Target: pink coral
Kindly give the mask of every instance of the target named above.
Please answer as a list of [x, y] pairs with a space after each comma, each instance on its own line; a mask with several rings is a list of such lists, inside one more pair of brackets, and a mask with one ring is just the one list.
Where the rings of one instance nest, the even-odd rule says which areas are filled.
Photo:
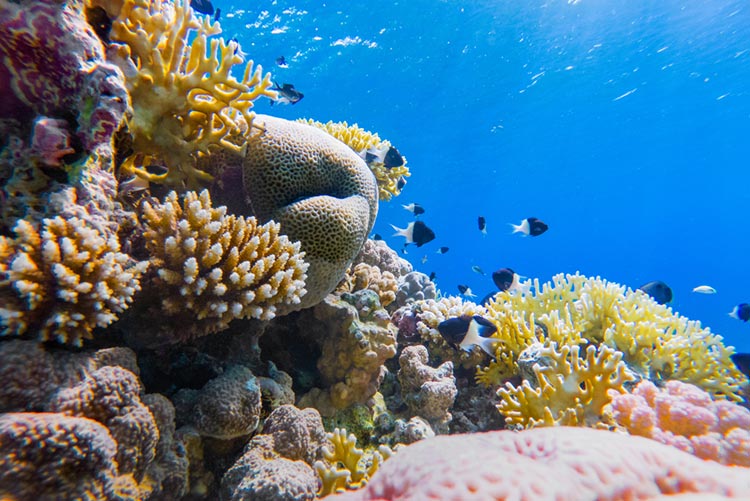
[[727, 465], [750, 466], [750, 410], [730, 401], [713, 401], [709, 394], [693, 385], [677, 381], [668, 381], [662, 391], [651, 382], [643, 381], [629, 394], [612, 393], [611, 412], [616, 423], [632, 434], [647, 437], [675, 447], [704, 459], [711, 459]]
[[438, 436], [403, 448], [383, 464], [364, 489], [343, 494], [334, 499], [339, 500], [509, 500], [528, 501], [537, 500], [576, 501], [585, 499], [628, 500], [644, 500], [663, 494], [702, 493], [719, 494], [729, 498], [746, 499], [750, 486], [750, 469], [719, 465], [647, 439], [609, 431], [570, 427], [533, 428], [522, 432], [500, 431], [463, 435]]

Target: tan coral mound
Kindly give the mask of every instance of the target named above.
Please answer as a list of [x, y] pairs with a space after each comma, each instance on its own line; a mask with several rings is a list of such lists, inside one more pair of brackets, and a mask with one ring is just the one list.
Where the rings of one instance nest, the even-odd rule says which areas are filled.
[[440, 436], [405, 447], [383, 464], [363, 489], [338, 496], [336, 500], [475, 500], [560, 501], [600, 500], [619, 501], [647, 500], [665, 494], [681, 494], [694, 493], [717, 494], [736, 499], [746, 499], [750, 488], [750, 469], [725, 466], [699, 459], [691, 455], [648, 439], [600, 430], [581, 428], [558, 427], [527, 430], [522, 432], [500, 431], [463, 435]]
[[247, 155], [243, 166], [245, 190], [255, 215], [262, 221], [274, 220], [280, 223], [282, 231], [292, 239], [300, 241], [310, 264], [307, 282], [308, 293], [298, 307], [303, 308], [315, 305], [334, 289], [361, 248], [373, 226], [378, 210], [378, 188], [375, 178], [362, 159], [344, 144], [322, 131], [311, 126], [259, 114], [253, 123], [259, 131], [253, 130], [247, 139], [248, 143]]
[[106, 428], [93, 420], [50, 413], [8, 413], [0, 415], [0, 499], [7, 500], [55, 499], [116, 500], [123, 501], [140, 498], [133, 478], [129, 475], [119, 476], [115, 459], [116, 445]]
[[43, 220], [41, 233], [25, 220], [20, 220], [15, 227], [16, 239], [0, 236], [0, 313], [1, 335], [32, 335], [43, 341], [52, 340], [80, 346], [84, 339], [91, 339], [94, 327], [105, 327], [118, 318], [118, 314], [128, 308], [140, 286], [140, 277], [147, 267], [147, 262], [136, 263], [127, 255], [120, 252], [120, 245], [116, 236], [102, 233], [81, 219], [74, 217], [65, 219], [58, 217]]
[[378, 294], [381, 306], [385, 307], [395, 301], [398, 284], [395, 276], [390, 271], [381, 271], [378, 267], [369, 265], [365, 263], [359, 263], [352, 269], [348, 270], [344, 278], [337, 288], [337, 292], [354, 292], [359, 290], [368, 289], [373, 291]]
[[240, 318], [271, 319], [277, 314], [277, 308], [298, 304], [305, 291], [305, 273], [307, 266], [297, 242], [293, 243], [285, 236], [279, 234], [279, 225], [272, 222], [260, 226], [254, 218], [244, 218], [226, 214], [226, 207], [213, 208], [208, 190], [204, 190], [200, 195], [188, 191], [181, 205], [176, 192], [170, 192], [163, 204], [144, 203], [142, 212], [146, 244], [156, 275], [148, 286], [155, 289], [161, 297], [161, 311], [181, 327], [178, 337], [190, 338], [218, 331], [226, 327], [231, 320]]

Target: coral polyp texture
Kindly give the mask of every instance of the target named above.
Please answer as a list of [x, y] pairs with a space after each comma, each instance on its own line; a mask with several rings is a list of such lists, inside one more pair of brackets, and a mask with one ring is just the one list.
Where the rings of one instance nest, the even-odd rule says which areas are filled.
[[280, 223], [282, 231], [292, 239], [300, 241], [309, 263], [307, 286], [308, 294], [301, 300], [300, 309], [315, 305], [334, 289], [361, 248], [374, 224], [378, 209], [378, 188], [374, 177], [363, 160], [344, 144], [313, 126], [258, 114], [254, 122], [255, 131], [247, 137], [247, 153], [243, 165], [244, 188], [254, 214], [262, 221], [274, 220]]
[[520, 353], [532, 344], [554, 342], [559, 346], [592, 344], [603, 345], [622, 353], [622, 359], [630, 369], [642, 377], [653, 381], [678, 380], [694, 384], [714, 395], [740, 401], [741, 387], [748, 380], [736, 367], [730, 358], [733, 351], [722, 343], [722, 338], [700, 324], [672, 312], [671, 308], [660, 304], [641, 291], [633, 291], [621, 285], [598, 278], [560, 274], [540, 287], [538, 281], [534, 281], [533, 293], [498, 293], [488, 306], [488, 318], [497, 326], [497, 332], [492, 336], [498, 339], [497, 362], [492, 362], [479, 377], [481, 381], [490, 384], [502, 384], [501, 377], [517, 372], [507, 363], [515, 363]]
[[678, 448], [704, 459], [709, 459], [728, 465], [750, 466], [750, 410], [735, 403], [726, 400], [714, 401], [708, 393], [693, 385], [675, 381], [668, 381], [662, 390], [649, 381], [642, 381], [629, 393], [612, 395], [611, 412], [615, 423], [632, 434], [647, 437]]
[[533, 429], [520, 432], [500, 431], [462, 435], [439, 436], [401, 448], [393, 457], [384, 462], [363, 489], [334, 497], [335, 501], [425, 499], [539, 500], [574, 501], [600, 499], [615, 501], [651, 499], [663, 494], [675, 495], [696, 493], [721, 495], [731, 499], [746, 499], [750, 484], [750, 468], [730, 467], [707, 461], [649, 439], [587, 428], [555, 427]]
[[[270, 73], [263, 76], [261, 67], [248, 62], [240, 79], [233, 77], [234, 68], [244, 62], [236, 42], [226, 42], [221, 38], [214, 38], [222, 32], [218, 23], [211, 23], [208, 16], [199, 18], [193, 13], [188, 0], [173, 2], [158, 0], [89, 0], [88, 7], [102, 7], [111, 18], [110, 45], [107, 57], [122, 69], [134, 111], [127, 119], [128, 131], [132, 134], [134, 155], [125, 161], [125, 168], [149, 180], [195, 188], [212, 179], [210, 175], [196, 168], [196, 157], [207, 153], [213, 148], [223, 148], [239, 153], [243, 152], [242, 141], [232, 140], [251, 126], [254, 114], [251, 110], [254, 100], [261, 96], [275, 98], [276, 94], [271, 88]], [[163, 162], [168, 169], [168, 173], [156, 175], [145, 170], [147, 160]]]
[[129, 305], [140, 288], [140, 278], [147, 266], [146, 262], [135, 262], [127, 255], [121, 252], [119, 242], [115, 235], [107, 235], [90, 226], [86, 221], [73, 217], [65, 219], [58, 217], [43, 220], [41, 232], [26, 220], [19, 220], [14, 229], [15, 238], [0, 236], [0, 315], [1, 335], [21, 335], [32, 336], [44, 341], [51, 340], [80, 346], [84, 339], [91, 339], [93, 328], [109, 326]]
[[398, 284], [395, 276], [391, 273], [387, 271], [382, 271], [376, 266], [371, 266], [365, 263], [359, 263], [347, 272], [347, 274], [337, 288], [337, 292], [354, 292], [359, 290], [368, 289], [373, 291], [378, 294], [381, 306], [385, 307], [395, 301]]
[[273, 222], [259, 225], [254, 217], [245, 218], [226, 214], [226, 207], [213, 208], [208, 190], [199, 193], [187, 192], [181, 204], [177, 192], [171, 192], [162, 204], [145, 202], [142, 208], [143, 234], [155, 274], [149, 286], [159, 291], [161, 311], [182, 328], [178, 334], [183, 339], [208, 334], [225, 328], [232, 319], [249, 318], [268, 320], [276, 316], [278, 308], [297, 306], [305, 293], [305, 274], [307, 267], [298, 243], [279, 233], [279, 225]]
[[38, 499], [133, 500], [140, 498], [135, 481], [131, 475], [118, 475], [115, 458], [116, 445], [105, 427], [93, 420], [52, 413], [9, 413], [0, 415], [0, 498], [5, 500]]
[[388, 201], [394, 196], [398, 196], [403, 188], [399, 186], [399, 181], [403, 178], [409, 177], [411, 174], [403, 157], [403, 165], [387, 168], [381, 158], [391, 147], [391, 143], [386, 140], [381, 140], [378, 134], [365, 130], [356, 124], [350, 125], [346, 122], [331, 122], [324, 123], [309, 119], [300, 119], [299, 121], [313, 126], [325, 131], [348, 146], [364, 159], [368, 158], [366, 153], [371, 152], [372, 161], [366, 162], [377, 179], [380, 200]]

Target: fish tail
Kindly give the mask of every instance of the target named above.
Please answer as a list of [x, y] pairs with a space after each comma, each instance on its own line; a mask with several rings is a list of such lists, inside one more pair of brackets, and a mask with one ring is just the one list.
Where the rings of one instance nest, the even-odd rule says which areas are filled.
[[525, 219], [521, 224], [517, 225], [510, 223], [509, 224], [512, 228], [513, 229], [512, 234], [519, 233], [523, 233], [521, 234], [528, 235], [529, 233], [529, 227], [528, 223]]
[[401, 229], [391, 223], [391, 226], [394, 230], [396, 233], [395, 232], [393, 236], [402, 236], [406, 238], [406, 242], [409, 243], [413, 243], [412, 233], [410, 228], [409, 227]]

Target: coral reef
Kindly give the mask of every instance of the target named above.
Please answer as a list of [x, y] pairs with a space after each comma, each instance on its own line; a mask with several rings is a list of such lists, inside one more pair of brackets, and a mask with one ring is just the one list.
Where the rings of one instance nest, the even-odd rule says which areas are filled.
[[490, 363], [488, 370], [498, 376], [480, 375], [482, 382], [500, 385], [503, 377], [516, 373], [516, 367], [508, 367], [508, 363], [514, 363], [520, 353], [533, 343], [556, 342], [559, 346], [591, 343], [604, 345], [622, 353], [624, 363], [642, 377], [653, 381], [678, 380], [694, 384], [714, 395], [739, 401], [741, 385], [748, 380], [735, 366], [729, 357], [733, 350], [724, 346], [721, 337], [713, 334], [698, 323], [673, 313], [669, 307], [659, 304], [643, 292], [630, 290], [622, 286], [597, 278], [560, 274], [542, 286], [534, 282], [534, 293], [514, 294], [503, 292], [497, 294], [488, 306], [488, 316], [498, 328], [493, 336], [501, 340], [498, 347], [497, 362]]
[[66, 416], [54, 413], [0, 413], [0, 499], [70, 499], [123, 500], [140, 498], [136, 484], [131, 475], [117, 475], [116, 445], [105, 427], [90, 419]]
[[358, 403], [365, 403], [377, 392], [381, 377], [381, 365], [396, 354], [396, 328], [390, 323], [388, 313], [381, 309], [376, 292], [365, 289], [352, 294], [345, 294], [341, 298], [331, 294], [313, 310], [318, 330], [314, 334], [321, 345], [322, 354], [316, 363], [323, 385], [308, 392], [299, 402], [300, 407], [312, 406], [319, 410], [323, 416], [331, 416], [337, 411]]
[[331, 122], [323, 123], [309, 119], [300, 119], [299, 122], [311, 125], [325, 131], [348, 146], [365, 160], [372, 158], [367, 163], [375, 176], [378, 184], [380, 200], [388, 201], [394, 196], [398, 196], [402, 190], [398, 182], [403, 178], [409, 177], [411, 173], [406, 165], [406, 158], [402, 156], [404, 164], [393, 167], [386, 167], [381, 157], [391, 148], [391, 143], [386, 140], [381, 140], [378, 134], [372, 133], [361, 128], [356, 124], [350, 126], [345, 122]]
[[377, 267], [381, 272], [389, 272], [397, 278], [402, 277], [413, 271], [412, 265], [406, 260], [402, 258], [382, 240], [377, 240], [367, 239], [362, 246], [361, 250], [354, 259], [352, 266], [363, 263], [373, 267]]
[[708, 393], [693, 385], [669, 380], [661, 390], [648, 380], [638, 384], [630, 394], [613, 394], [610, 409], [615, 423], [632, 434], [647, 437], [678, 448], [704, 459], [709, 459], [728, 465], [750, 466], [750, 410], [735, 403], [725, 400], [714, 401]]
[[396, 294], [396, 306], [403, 307], [416, 302], [432, 299], [436, 299], [437, 295], [435, 284], [430, 280], [428, 276], [420, 272], [412, 271], [399, 278]]
[[412, 414], [427, 419], [435, 430], [446, 433], [448, 424], [452, 418], [449, 410], [452, 406], [458, 392], [453, 374], [453, 364], [449, 361], [442, 364], [436, 369], [427, 365], [429, 357], [427, 349], [421, 345], [404, 347], [399, 358], [400, 369], [397, 376], [401, 386], [402, 398]]
[[[299, 249], [300, 245], [279, 234], [279, 225], [272, 222], [259, 226], [254, 218], [244, 218], [226, 214], [226, 207], [213, 208], [208, 190], [199, 193], [187, 192], [181, 205], [176, 192], [170, 192], [163, 204], [144, 202], [142, 210], [145, 243], [155, 273], [146, 286], [150, 292], [161, 297], [159, 312], [167, 321], [159, 328], [179, 337], [175, 339], [150, 340], [155, 343], [189, 339], [224, 329], [232, 319], [247, 318], [272, 319], [279, 308], [297, 305], [305, 292], [305, 273], [307, 266]], [[185, 317], [185, 310], [194, 312], [194, 316]]]
[[377, 292], [381, 306], [386, 307], [395, 301], [398, 284], [395, 276], [391, 273], [387, 271], [381, 271], [378, 267], [369, 265], [365, 263], [359, 263], [347, 272], [344, 278], [337, 288], [336, 292], [347, 292], [351, 293], [361, 290], [368, 289]]
[[204, 437], [212, 437], [226, 440], [251, 434], [259, 426], [261, 410], [261, 390], [256, 377], [248, 368], [241, 366], [232, 366], [223, 374], [211, 380], [199, 391], [186, 389], [180, 390], [174, 398], [175, 404], [182, 421], [189, 423]]
[[239, 460], [229, 469], [222, 479], [221, 495], [224, 500], [255, 500], [282, 501], [315, 500], [318, 487], [318, 480], [312, 467], [312, 462], [322, 454], [322, 448], [327, 442], [320, 415], [312, 409], [300, 410], [290, 405], [283, 405], [270, 414], [262, 432], [254, 437], [248, 444]]
[[[254, 114], [250, 111], [254, 100], [262, 96], [275, 98], [269, 74], [262, 76], [262, 68], [249, 61], [240, 80], [232, 75], [234, 68], [243, 63], [236, 43], [213, 38], [222, 32], [217, 22], [212, 25], [208, 17], [199, 19], [193, 12], [188, 1], [169, 2], [160, 0], [136, 1], [88, 0], [89, 8], [101, 7], [110, 18], [108, 58], [122, 69], [134, 112], [127, 117], [128, 130], [132, 137], [132, 147], [135, 153], [124, 162], [123, 169], [149, 180], [195, 189], [212, 179], [209, 174], [196, 168], [196, 157], [216, 149], [226, 149], [240, 154], [244, 151], [243, 141], [237, 139], [252, 126]], [[168, 171], [163, 174], [150, 174], [146, 168], [152, 161], [165, 165]]]
[[502, 398], [498, 408], [505, 417], [507, 424], [529, 427], [543, 424], [548, 426], [559, 425], [594, 425], [600, 421], [604, 406], [610, 402], [608, 391], [625, 392], [623, 385], [634, 378], [626, 372], [625, 364], [621, 362], [622, 354], [605, 346], [588, 346], [583, 357], [579, 355], [580, 347], [566, 345], [559, 348], [553, 343], [538, 349], [538, 358], [546, 361], [546, 365], [534, 364], [535, 381], [531, 384], [529, 379], [524, 379], [520, 387], [509, 383], [497, 393]]
[[310, 126], [263, 115], [257, 115], [254, 124], [262, 131], [247, 138], [247, 153], [243, 165], [244, 187], [254, 214], [262, 221], [273, 220], [281, 224], [281, 230], [293, 240], [299, 240], [308, 263], [307, 293], [298, 307], [303, 308], [315, 305], [334, 289], [360, 250], [374, 224], [378, 209], [377, 185], [373, 176], [362, 160], [347, 147], [322, 131]]
[[41, 233], [25, 220], [19, 220], [15, 227], [16, 238], [0, 236], [0, 321], [2, 328], [0, 335], [32, 335], [43, 341], [52, 340], [80, 346], [84, 339], [92, 339], [94, 327], [106, 327], [131, 304], [134, 295], [140, 288], [139, 278], [148, 265], [144, 262], [135, 262], [127, 255], [121, 252], [119, 242], [115, 236], [102, 233], [76, 217], [63, 218], [58, 216], [52, 219], [44, 219]]
[[750, 469], [738, 467], [729, 467], [702, 460], [691, 455], [648, 439], [586, 428], [557, 427], [526, 430], [521, 432], [499, 431], [467, 435], [440, 436], [413, 444], [399, 450], [395, 456], [384, 463], [363, 489], [337, 496], [335, 500], [458, 499], [517, 499], [521, 500], [552, 499], [562, 501], [588, 499], [626, 500], [651, 498], [661, 494], [686, 494], [690, 493], [719, 494], [735, 499], [746, 498], [750, 483]]

